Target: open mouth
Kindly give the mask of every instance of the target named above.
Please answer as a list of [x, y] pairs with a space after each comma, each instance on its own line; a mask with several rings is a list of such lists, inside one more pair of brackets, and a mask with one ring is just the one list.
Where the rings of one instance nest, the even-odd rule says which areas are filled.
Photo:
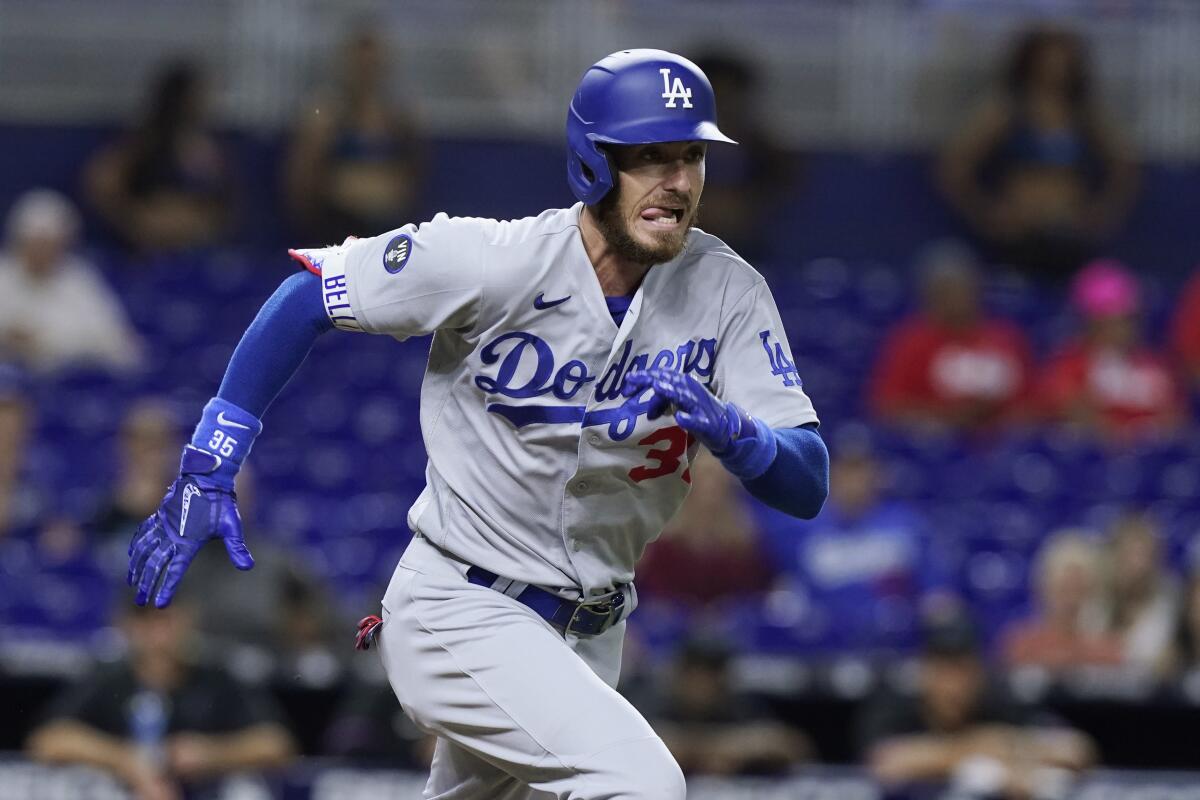
[[640, 213], [640, 217], [655, 227], [666, 229], [670, 229], [679, 225], [684, 218], [685, 210], [682, 206], [653, 206], [643, 209]]

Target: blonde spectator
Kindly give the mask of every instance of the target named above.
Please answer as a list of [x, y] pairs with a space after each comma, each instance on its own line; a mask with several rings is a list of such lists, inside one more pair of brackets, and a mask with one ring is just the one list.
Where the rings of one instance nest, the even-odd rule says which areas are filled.
[[1164, 671], [1179, 673], [1193, 677], [1200, 675], [1200, 562], [1193, 566], [1183, 591], [1180, 612], [1174, 633], [1173, 646], [1164, 660]]
[[38, 188], [19, 197], [6, 218], [6, 248], [0, 256], [0, 356], [38, 372], [50, 372], [81, 364], [125, 371], [141, 362], [141, 345], [115, 292], [109, 287], [94, 266], [73, 252], [79, 228], [78, 213], [67, 199], [55, 192]]
[[1005, 637], [1003, 648], [1004, 661], [1010, 666], [1040, 666], [1057, 670], [1089, 665], [1115, 665], [1121, 663], [1123, 655], [1121, 641], [1106, 631], [1104, 619], [1102, 554], [1093, 537], [1086, 532], [1072, 529], [1057, 532], [1048, 539], [1037, 559], [1034, 572], [1037, 612], [1035, 616], [1011, 629]]
[[1163, 564], [1160, 532], [1154, 521], [1145, 514], [1128, 514], [1117, 520], [1110, 530], [1109, 538], [1111, 615], [1111, 630], [1121, 639], [1126, 665], [1152, 670], [1163, 664], [1170, 648], [1178, 605], [1178, 586]]

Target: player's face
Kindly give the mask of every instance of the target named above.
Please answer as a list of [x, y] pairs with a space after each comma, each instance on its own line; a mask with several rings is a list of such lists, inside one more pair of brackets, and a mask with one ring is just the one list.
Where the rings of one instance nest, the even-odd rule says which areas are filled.
[[637, 263], [654, 264], [670, 261], [682, 251], [689, 228], [695, 223], [704, 179], [704, 161], [706, 146], [704, 142], [674, 142], [614, 147], [612, 153], [617, 169], [617, 185], [598, 207], [599, 226], [612, 246], [623, 256]]

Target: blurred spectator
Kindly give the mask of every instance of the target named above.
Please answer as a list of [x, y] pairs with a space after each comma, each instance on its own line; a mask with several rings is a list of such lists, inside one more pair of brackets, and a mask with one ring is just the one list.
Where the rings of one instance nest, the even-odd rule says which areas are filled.
[[1181, 609], [1174, 633], [1173, 646], [1164, 664], [1165, 671], [1182, 673], [1186, 675], [1200, 675], [1200, 566], [1193, 566], [1182, 595]]
[[923, 783], [950, 783], [950, 796], [958, 798], [1043, 798], [1063, 796], [1048, 789], [1061, 787], [1065, 771], [1078, 771], [1094, 761], [1094, 748], [1085, 735], [1040, 719], [1009, 696], [986, 673], [973, 629], [962, 619], [944, 619], [931, 626], [926, 632], [914, 696], [885, 689], [864, 706], [859, 725], [863, 756], [875, 777], [890, 788]]
[[743, 256], [753, 261], [762, 255], [774, 229], [772, 221], [779, 204], [779, 197], [794, 178], [794, 157], [781, 149], [773, 139], [760, 107], [760, 77], [758, 69], [750, 60], [732, 52], [714, 49], [700, 54], [694, 59], [712, 83], [720, 114], [721, 129], [739, 143], [738, 147], [708, 149], [706, 157], [707, 166], [702, 215], [698, 224], [705, 230], [719, 237]]
[[64, 692], [51, 704], [44, 722], [32, 732], [26, 744], [33, 758], [52, 763], [82, 763], [105, 769], [127, 784], [139, 800], [165, 800], [182, 797], [182, 787], [237, 771], [275, 768], [292, 758], [295, 744], [266, 695], [241, 686], [222, 670], [194, 661], [192, 610], [186, 601], [178, 597], [171, 607], [161, 610], [128, 606], [121, 623], [130, 648], [127, 659], [101, 667]]
[[[185, 580], [213, 592], [199, 608], [198, 625], [205, 636], [234, 657], [243, 677], [261, 680], [269, 677], [280, 683], [319, 688], [329, 687], [343, 677], [346, 661], [353, 653], [349, 637], [354, 623], [339, 616], [333, 599], [325, 586], [290, 553], [247, 524], [245, 534], [256, 565], [251, 573], [235, 571], [223, 547], [211, 546], [200, 550]], [[243, 495], [243, 482], [239, 479], [239, 503]], [[339, 637], [336, 623], [343, 622]], [[339, 638], [343, 646], [334, 647]]]
[[1037, 609], [1035, 616], [1010, 628], [1004, 636], [1003, 657], [1008, 666], [1037, 666], [1061, 669], [1092, 665], [1116, 665], [1122, 663], [1123, 653], [1121, 640], [1107, 632], [1105, 622], [1101, 552], [1092, 537], [1081, 531], [1064, 529], [1049, 537], [1038, 555], [1034, 573]]
[[681, 646], [662, 685], [637, 705], [662, 738], [685, 773], [724, 774], [781, 774], [811, 758], [811, 746], [803, 734], [777, 721], [766, 706], [752, 697], [733, 689], [730, 671], [731, 650], [722, 642], [695, 636]]
[[21, 478], [26, 459], [29, 436], [34, 424], [32, 406], [23, 389], [22, 379], [15, 369], [0, 366], [0, 540], [12, 530], [32, 524], [40, 509], [35, 493]]
[[1134, 276], [1119, 261], [1104, 260], [1092, 262], [1079, 273], [1072, 284], [1071, 300], [1085, 324], [1083, 332], [1059, 351], [1045, 367], [1039, 383], [1043, 404], [1049, 415], [1108, 438], [1122, 439], [1141, 434], [1160, 434], [1172, 431], [1183, 420], [1184, 404], [1180, 388], [1167, 358], [1143, 342], [1139, 329], [1141, 305], [1140, 288]]
[[1014, 323], [986, 315], [980, 300], [980, 269], [973, 252], [956, 242], [943, 242], [928, 248], [919, 262], [922, 309], [889, 331], [872, 378], [870, 403], [876, 415], [890, 422], [928, 428], [951, 428], [977, 431], [1026, 414], [1031, 392], [1033, 366], [1030, 344]]
[[386, 682], [378, 683], [355, 681], [350, 687], [325, 733], [322, 751], [325, 755], [359, 759], [375, 759], [387, 762], [390, 769], [427, 770], [431, 764], [436, 737], [420, 731], [396, 701], [392, 689]]
[[33, 370], [46, 372], [84, 364], [114, 369], [129, 369], [140, 363], [142, 346], [131, 326], [117, 296], [93, 265], [72, 253], [79, 227], [78, 214], [67, 199], [54, 191], [39, 189], [24, 193], [11, 208], [6, 221], [6, 248], [0, 256], [0, 358], [15, 361]]
[[1092, 91], [1092, 72], [1082, 40], [1071, 32], [1037, 27], [1025, 33], [1014, 45], [1003, 88], [985, 103], [946, 147], [941, 164], [941, 184], [949, 200], [1001, 259], [1047, 279], [1065, 278], [1093, 253], [1097, 242], [1116, 228], [1125, 218], [1136, 190], [1137, 177], [1133, 157], [1120, 135], [1104, 121]]
[[717, 601], [742, 597], [769, 589], [773, 573], [760, 547], [758, 531], [737, 481], [716, 459], [704, 451], [689, 467], [693, 486], [682, 508], [667, 526], [660, 538], [649, 546], [637, 569], [637, 585], [642, 598], [674, 601], [699, 609]]
[[306, 112], [296, 132], [287, 164], [287, 201], [303, 239], [317, 243], [337, 243], [349, 235], [368, 235], [410, 222], [414, 205], [422, 190], [425, 145], [418, 133], [410, 96], [401, 106], [390, 96], [387, 78], [392, 64], [385, 44], [376, 33], [362, 29], [342, 44], [340, 63], [336, 69], [338, 83], [305, 107]]
[[216, 244], [224, 235], [230, 221], [234, 191], [228, 160], [210, 126], [206, 78], [199, 66], [186, 60], [167, 65], [154, 80], [142, 120], [128, 133], [93, 157], [85, 172], [85, 186], [89, 200], [103, 218], [131, 248], [144, 252], [177, 251]]
[[1109, 557], [1111, 612], [1111, 629], [1122, 640], [1125, 664], [1148, 670], [1159, 670], [1167, 661], [1176, 622], [1178, 603], [1178, 588], [1163, 559], [1160, 530], [1152, 518], [1145, 514], [1128, 514], [1116, 520], [1109, 533]]
[[912, 645], [922, 608], [954, 604], [953, 583], [926, 521], [907, 503], [887, 498], [881, 490], [881, 467], [866, 436], [844, 434], [831, 441], [830, 497], [818, 517], [810, 522], [790, 521], [774, 513], [765, 529], [775, 565], [783, 571], [787, 585], [807, 600], [804, 605], [825, 616], [828, 643], [842, 649], [859, 651]]
[[1179, 301], [1171, 321], [1170, 334], [1170, 342], [1173, 354], [1179, 360], [1190, 389], [1195, 393], [1200, 387], [1200, 267], [1181, 291]]
[[115, 481], [110, 494], [90, 524], [110, 558], [113, 569], [123, 572], [128, 562], [127, 549], [136, 528], [158, 508], [166, 489], [174, 480], [178, 472], [180, 454], [184, 441], [178, 422], [167, 403], [159, 398], [143, 398], [132, 405], [125, 414], [120, 426]]
[[245, 678], [259, 680], [271, 678], [277, 683], [324, 689], [342, 678], [346, 660], [354, 653], [346, 640], [355, 620], [342, 618], [326, 586], [304, 565], [293, 551], [278, 545], [273, 537], [255, 524], [257, 492], [253, 470], [243, 467], [236, 477], [236, 489], [244, 533], [256, 564], [250, 573], [234, 569], [223, 546], [207, 546], [199, 552], [186, 578], [194, 589], [217, 589], [199, 608], [197, 622], [201, 633], [231, 654]]

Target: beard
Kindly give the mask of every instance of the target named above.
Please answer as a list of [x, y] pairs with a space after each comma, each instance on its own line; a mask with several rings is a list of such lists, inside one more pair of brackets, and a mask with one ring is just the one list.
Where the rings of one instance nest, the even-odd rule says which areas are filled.
[[682, 252], [686, 244], [688, 232], [697, 223], [698, 209], [694, 211], [686, 226], [678, 233], [672, 233], [656, 238], [657, 243], [652, 246], [645, 245], [635, 239], [631, 233], [628, 221], [623, 218], [620, 208], [620, 188], [616, 185], [594, 208], [597, 225], [609, 245], [620, 258], [642, 266], [651, 266], [673, 260]]

